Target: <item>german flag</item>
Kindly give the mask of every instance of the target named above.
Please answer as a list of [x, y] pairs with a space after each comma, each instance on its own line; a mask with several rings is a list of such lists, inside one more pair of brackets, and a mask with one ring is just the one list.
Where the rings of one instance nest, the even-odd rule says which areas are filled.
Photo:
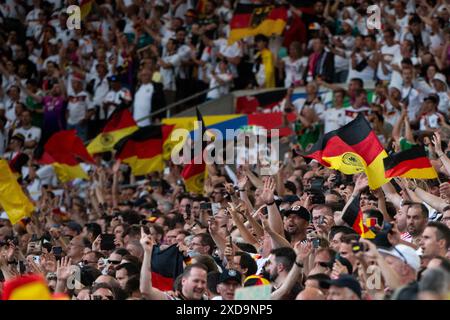
[[183, 170], [181, 174], [184, 180], [186, 189], [189, 193], [190, 192], [198, 194], [203, 194], [205, 175], [206, 177], [206, 164], [203, 158], [203, 151], [205, 150], [207, 143], [203, 139], [204, 135], [205, 137], [206, 127], [203, 118], [200, 112], [197, 107], [197, 117], [198, 121], [202, 123], [202, 133], [201, 137], [202, 141], [202, 149], [200, 154], [196, 154], [190, 159], [190, 163], [184, 166]]
[[17, 177], [11, 170], [6, 160], [0, 159], [0, 205], [6, 213], [11, 223], [16, 224], [24, 218], [29, 217], [34, 210], [34, 206], [25, 194], [17, 181]]
[[368, 178], [368, 183], [371, 189], [377, 189], [390, 180], [384, 176], [384, 166], [383, 159], [387, 157], [387, 154], [370, 125], [363, 115], [359, 114], [355, 119], [346, 125], [336, 130], [321, 136], [317, 142], [305, 156], [316, 160], [324, 166], [340, 171], [347, 175], [365, 172]]
[[284, 31], [287, 19], [287, 10], [285, 6], [266, 5], [246, 4], [238, 4], [234, 12], [233, 18], [230, 23], [230, 35], [228, 41], [231, 44], [243, 38], [250, 36], [254, 36], [258, 34], [262, 34], [270, 37], [274, 34], [279, 35]]
[[363, 220], [363, 214], [360, 207], [360, 195], [354, 198], [350, 204], [344, 212], [341, 219], [345, 222], [363, 238], [370, 239], [374, 239], [376, 235], [372, 230], [370, 230], [368, 226], [364, 225]]
[[75, 130], [64, 130], [53, 134], [44, 146], [44, 152], [42, 156], [39, 160], [40, 163], [45, 164], [50, 164], [53, 166], [58, 177], [63, 183], [79, 178], [88, 180], [89, 178], [86, 172], [81, 167], [79, 163], [81, 161], [89, 163], [94, 163], [94, 161], [86, 149], [81, 139], [77, 136]]
[[104, 128], [102, 132], [96, 137], [92, 141], [88, 146], [87, 149], [90, 154], [106, 152], [114, 150], [114, 145], [121, 139], [135, 132], [139, 128], [134, 120], [132, 115], [128, 109], [124, 108], [119, 108], [111, 115]]
[[426, 153], [423, 147], [419, 146], [413, 146], [412, 148], [389, 155], [388, 157], [384, 159], [385, 173], [385, 177], [389, 178], [396, 177], [401, 177], [415, 179], [413, 178], [424, 179], [436, 179], [438, 176], [430, 161], [427, 157]]
[[45, 280], [42, 276], [38, 275], [31, 274], [18, 277], [5, 282], [2, 296], [2, 300], [52, 300], [52, 295], [47, 285]]
[[169, 136], [174, 126], [160, 125], [151, 125], [149, 126], [142, 127], [130, 135], [121, 139], [114, 148], [117, 150], [116, 158], [122, 160], [122, 162], [127, 163], [131, 168], [133, 175], [138, 176], [145, 175], [151, 172], [158, 171], [162, 171], [164, 168], [163, 153], [163, 143]]
[[249, 114], [257, 112], [257, 108], [271, 109], [280, 104], [286, 96], [287, 92], [287, 89], [280, 90], [276, 90], [252, 95], [243, 96], [236, 99], [236, 113], [240, 114], [242, 113]]
[[173, 290], [173, 285], [174, 281], [183, 271], [183, 255], [175, 244], [163, 250], [161, 250], [159, 246], [154, 246], [152, 253], [151, 267], [152, 273], [152, 286], [161, 290], [166, 291]]
[[207, 0], [198, 0], [196, 7], [196, 11], [199, 15], [200, 18], [203, 18], [205, 13], [206, 6]]

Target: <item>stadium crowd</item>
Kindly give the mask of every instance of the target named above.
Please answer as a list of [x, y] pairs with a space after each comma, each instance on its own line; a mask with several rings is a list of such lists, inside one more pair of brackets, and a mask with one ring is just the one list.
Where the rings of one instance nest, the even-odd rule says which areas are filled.
[[[96, 1], [79, 29], [68, 29], [66, 8], [78, 0], [1, 0], [0, 11], [0, 158], [6, 159], [19, 177], [18, 181], [37, 209], [30, 217], [12, 225], [5, 211], [0, 217], [0, 290], [18, 275], [41, 274], [52, 293], [62, 293], [72, 300], [113, 300], [132, 299], [233, 300], [238, 288], [271, 284], [271, 299], [310, 300], [376, 300], [391, 299], [444, 300], [450, 298], [450, 125], [449, 121], [450, 5], [448, 0], [397, 0], [393, 1], [319, 0], [297, 7], [296, 1], [166, 0], [140, 0]], [[181, 173], [183, 168], [167, 160], [165, 170], [138, 177], [131, 175], [128, 167], [109, 154], [93, 154], [96, 163], [84, 166], [90, 179], [61, 183], [51, 166], [38, 163], [33, 155], [57, 131], [73, 129], [86, 144], [100, 133], [111, 114], [125, 102], [139, 127], [160, 123], [162, 115], [152, 113], [197, 92], [207, 92], [193, 103], [216, 99], [233, 90], [272, 88], [288, 88], [284, 110], [286, 117], [295, 112], [296, 121], [291, 124], [294, 134], [280, 141], [288, 151], [278, 163], [275, 176], [261, 175], [262, 163], [239, 165], [208, 165], [203, 195], [186, 192]], [[433, 179], [409, 179], [398, 177], [372, 191], [364, 174], [345, 175], [302, 156], [322, 135], [350, 123], [359, 113], [364, 115], [388, 154], [422, 145], [439, 178]], [[283, 35], [251, 35], [231, 44], [227, 42], [234, 8], [238, 4], [278, 4], [287, 6], [287, 20]], [[343, 215], [356, 202], [376, 238], [366, 240]], [[367, 7], [374, 3], [381, 8], [381, 30], [367, 28]], [[319, 96], [320, 87], [333, 92], [333, 103], [328, 107]], [[297, 87], [306, 87], [306, 99], [290, 99]], [[370, 93], [366, 83], [375, 83]], [[179, 112], [190, 105], [177, 106]]]

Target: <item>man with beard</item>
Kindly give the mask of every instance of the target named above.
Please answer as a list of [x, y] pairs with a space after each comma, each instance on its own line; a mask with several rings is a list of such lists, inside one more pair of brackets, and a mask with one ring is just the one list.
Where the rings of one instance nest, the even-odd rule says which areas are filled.
[[[296, 260], [296, 253], [292, 248], [288, 247], [280, 247], [272, 250], [267, 263], [264, 268], [262, 276], [267, 279], [271, 281], [273, 287], [273, 291], [279, 289], [288, 277], [289, 272], [292, 268]], [[298, 283], [296, 283], [288, 294], [281, 298], [288, 300], [294, 300], [296, 296], [300, 293], [302, 289]]]
[[423, 232], [426, 226], [428, 219], [428, 210], [424, 204], [420, 203], [414, 203], [409, 206], [407, 213], [407, 231], [412, 237], [412, 244], [419, 245], [421, 238]]
[[283, 212], [284, 217], [284, 229], [286, 234], [292, 245], [298, 242], [298, 241], [302, 241], [306, 240], [306, 234], [307, 228], [309, 224], [310, 219], [311, 219], [309, 211], [305, 208], [297, 205], [292, 207], [292, 208]]

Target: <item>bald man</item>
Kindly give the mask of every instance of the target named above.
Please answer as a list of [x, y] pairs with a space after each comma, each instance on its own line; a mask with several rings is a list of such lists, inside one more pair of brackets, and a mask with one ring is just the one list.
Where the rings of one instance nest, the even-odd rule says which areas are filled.
[[322, 291], [316, 288], [311, 287], [307, 287], [297, 295], [296, 300], [325, 300], [326, 297]]

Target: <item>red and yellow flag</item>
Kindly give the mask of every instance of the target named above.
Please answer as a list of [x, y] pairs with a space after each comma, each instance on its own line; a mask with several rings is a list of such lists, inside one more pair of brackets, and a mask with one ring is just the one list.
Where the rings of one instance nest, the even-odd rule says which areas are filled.
[[45, 280], [42, 276], [35, 274], [28, 274], [6, 281], [3, 288], [2, 300], [69, 300], [68, 296], [64, 294], [53, 294], [51, 293]]
[[233, 18], [230, 22], [230, 35], [228, 41], [231, 44], [243, 38], [250, 36], [254, 36], [258, 34], [262, 34], [269, 37], [273, 35], [280, 35], [284, 30], [288, 16], [286, 7], [284, 6], [265, 5], [247, 4], [238, 4], [234, 12]]
[[20, 185], [18, 184], [16, 175], [11, 170], [7, 161], [0, 158], [0, 205], [8, 216], [11, 223], [15, 224], [25, 217], [29, 217], [34, 210], [34, 206], [24, 193]]
[[80, 7], [81, 15], [81, 19], [84, 20], [90, 12], [91, 11], [94, 0], [80, 0]]
[[51, 136], [44, 147], [44, 153], [39, 161], [41, 164], [50, 164], [53, 166], [58, 178], [64, 183], [79, 178], [88, 180], [89, 178], [86, 172], [80, 166], [80, 160], [89, 163], [95, 163], [91, 156], [87, 151], [81, 139], [77, 136], [75, 130], [66, 130], [64, 131], [60, 131]]

